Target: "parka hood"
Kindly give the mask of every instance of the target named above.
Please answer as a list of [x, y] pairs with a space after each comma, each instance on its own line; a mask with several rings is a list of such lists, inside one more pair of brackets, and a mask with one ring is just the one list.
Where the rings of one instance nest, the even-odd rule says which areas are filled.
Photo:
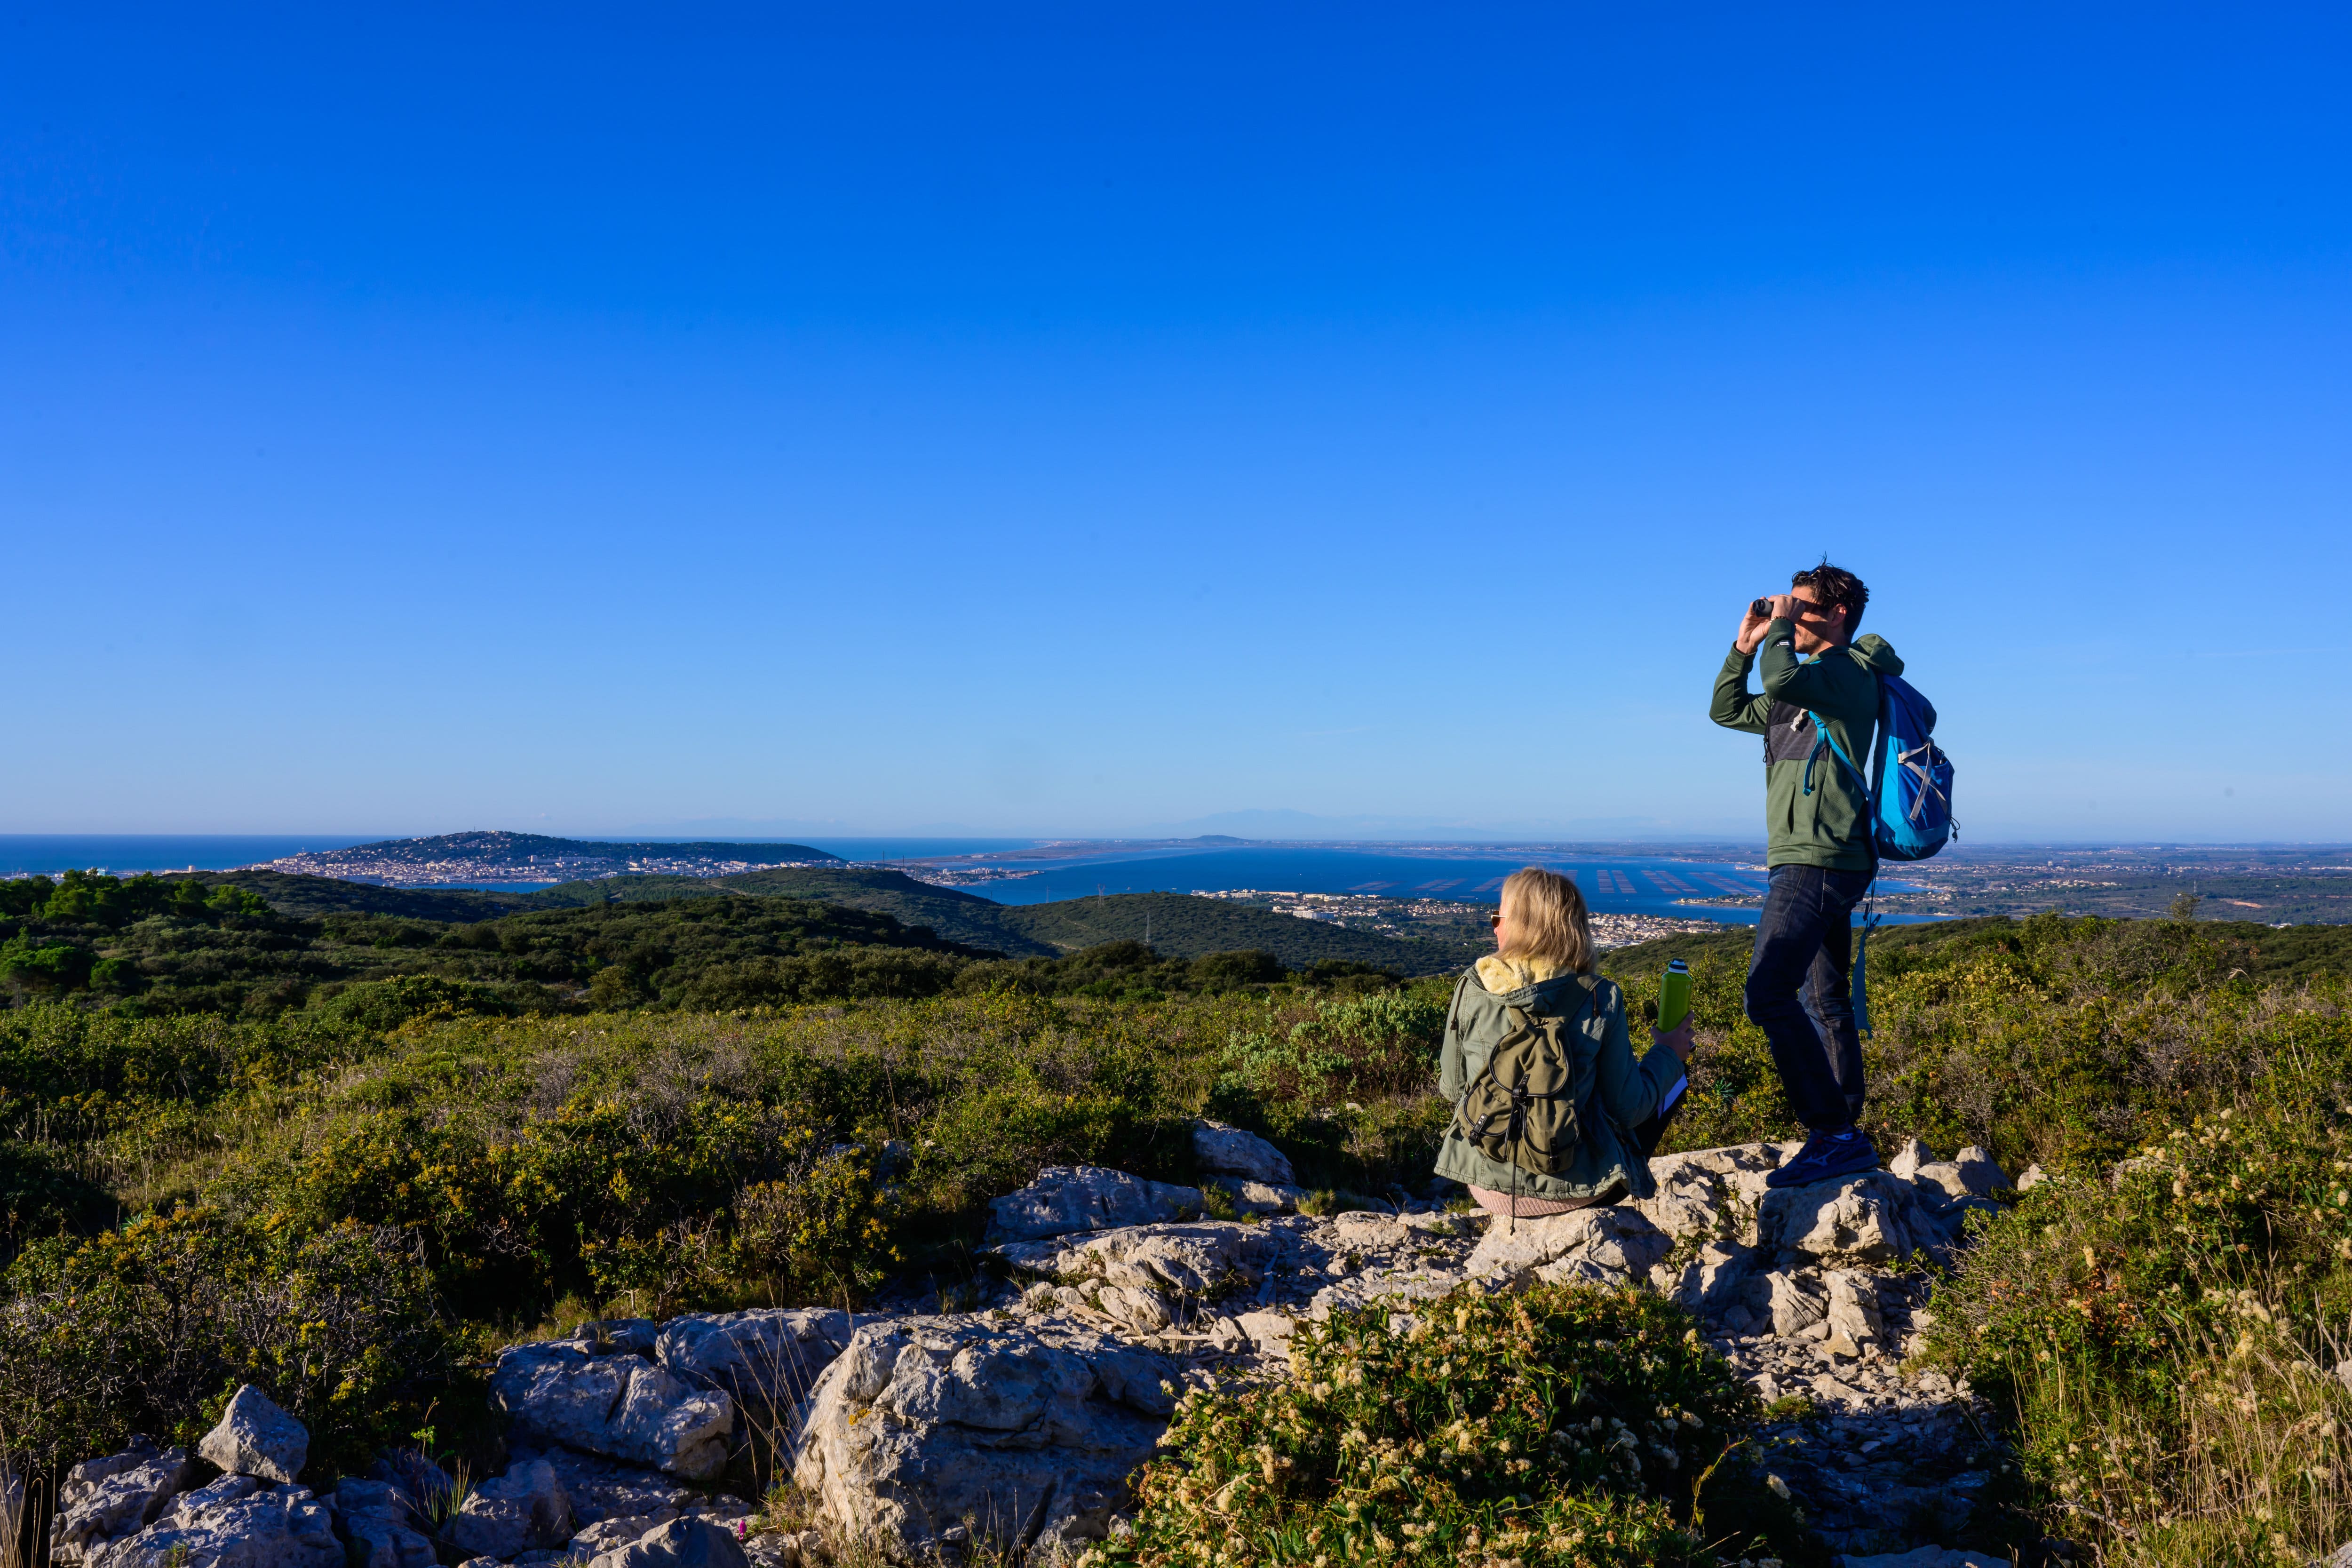
[[1904, 668], [1904, 662], [1884, 638], [1874, 634], [1867, 634], [1858, 639], [1843, 651], [1875, 675], [1900, 676]]

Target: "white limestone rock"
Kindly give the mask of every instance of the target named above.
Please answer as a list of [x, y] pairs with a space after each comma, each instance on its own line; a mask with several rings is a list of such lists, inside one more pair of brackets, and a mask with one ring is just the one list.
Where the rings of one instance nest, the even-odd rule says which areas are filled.
[[1293, 1186], [1297, 1180], [1289, 1159], [1276, 1147], [1258, 1135], [1210, 1120], [1195, 1123], [1192, 1136], [1195, 1157], [1202, 1171], [1277, 1186]]
[[309, 1436], [306, 1428], [253, 1384], [242, 1385], [231, 1399], [219, 1423], [199, 1441], [198, 1456], [226, 1471], [281, 1484], [294, 1481], [307, 1459]]
[[286, 1484], [265, 1488], [255, 1477], [231, 1473], [201, 1489], [181, 1494], [153, 1523], [110, 1546], [93, 1563], [93, 1568], [345, 1568], [347, 1548], [334, 1531], [330, 1510], [305, 1488]]
[[1038, 1240], [1079, 1232], [1096, 1231], [1194, 1217], [1201, 1211], [1200, 1189], [1157, 1183], [1102, 1166], [1045, 1167], [1031, 1185], [991, 1201], [987, 1240], [992, 1243]]
[[2050, 1179], [2036, 1162], [2028, 1165], [2016, 1180], [2016, 1190], [2021, 1193], [2031, 1190]]
[[1841, 1265], [1892, 1263], [1908, 1256], [1916, 1245], [1910, 1222], [1916, 1202], [1908, 1184], [1882, 1170], [1765, 1193], [1757, 1213], [1759, 1249], [1785, 1256], [1797, 1255]]
[[1856, 1270], [1835, 1270], [1822, 1276], [1826, 1293], [1826, 1319], [1830, 1331], [1824, 1348], [1832, 1354], [1856, 1358], [1878, 1351], [1884, 1344], [1885, 1329], [1874, 1276]]
[[423, 1522], [403, 1489], [383, 1481], [344, 1479], [330, 1500], [335, 1529], [351, 1546], [354, 1568], [435, 1568], [438, 1559], [433, 1543], [418, 1527]]
[[804, 1401], [815, 1380], [846, 1345], [855, 1322], [848, 1312], [830, 1309], [774, 1309], [680, 1316], [662, 1325], [651, 1349], [665, 1368], [693, 1387], [727, 1393], [740, 1405], [772, 1409]]
[[975, 1536], [1029, 1550], [1031, 1562], [1049, 1562], [1072, 1542], [1103, 1536], [1132, 1468], [1150, 1455], [1172, 1409], [1178, 1366], [1169, 1359], [1073, 1323], [1047, 1321], [1004, 1329], [979, 1320], [910, 1319], [863, 1326], [819, 1382], [794, 1475], [835, 1527], [854, 1539], [876, 1538], [892, 1556], [919, 1561], [961, 1543], [948, 1532], [967, 1524]]
[[1297, 1213], [1300, 1202], [1307, 1196], [1305, 1189], [1295, 1185], [1271, 1184], [1227, 1175], [1212, 1174], [1204, 1177], [1204, 1189], [1223, 1193], [1237, 1215], [1262, 1215]]
[[1885, 1169], [1904, 1181], [1913, 1181], [1922, 1167], [1934, 1162], [1934, 1156], [1928, 1146], [1916, 1136], [1903, 1141], [1885, 1163]]
[[528, 1551], [560, 1548], [574, 1535], [576, 1526], [570, 1500], [551, 1465], [542, 1459], [513, 1464], [504, 1475], [485, 1481], [469, 1493], [444, 1533], [450, 1543], [469, 1553], [510, 1560]]
[[1783, 1339], [1814, 1338], [1826, 1321], [1827, 1304], [1815, 1280], [1794, 1272], [1782, 1270], [1756, 1275], [1743, 1287], [1747, 1304], [1761, 1321], [1769, 1325], [1772, 1333]]
[[698, 1391], [663, 1368], [632, 1355], [592, 1356], [574, 1344], [556, 1342], [517, 1345], [502, 1352], [491, 1379], [491, 1400], [522, 1436], [557, 1442], [585, 1452], [654, 1467], [690, 1480], [707, 1480], [724, 1468], [734, 1419], [734, 1401], [724, 1392]]
[[1755, 1266], [1754, 1249], [1735, 1243], [1719, 1241], [1707, 1243], [1679, 1272], [1669, 1273], [1663, 1265], [1653, 1274], [1653, 1282], [1661, 1292], [1693, 1312], [1714, 1321], [1734, 1310], [1747, 1307], [1747, 1286]]
[[747, 1554], [735, 1531], [723, 1524], [703, 1518], [677, 1518], [649, 1531], [636, 1540], [590, 1559], [589, 1568], [749, 1568]]
[[1645, 1279], [1672, 1248], [1673, 1239], [1632, 1206], [1608, 1205], [1549, 1216], [1495, 1224], [1473, 1251], [1465, 1266], [1468, 1275], [1517, 1283], [1534, 1278], [1559, 1281], [1622, 1285]]
[[184, 1449], [161, 1450], [145, 1436], [134, 1436], [124, 1451], [76, 1464], [61, 1484], [49, 1537], [52, 1561], [67, 1563], [91, 1562], [111, 1540], [134, 1533], [159, 1517], [167, 1503], [194, 1479], [194, 1467]]

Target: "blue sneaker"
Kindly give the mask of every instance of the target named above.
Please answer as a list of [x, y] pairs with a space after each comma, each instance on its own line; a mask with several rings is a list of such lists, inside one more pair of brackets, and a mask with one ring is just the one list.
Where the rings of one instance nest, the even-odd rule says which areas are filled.
[[1764, 1185], [1773, 1189], [1796, 1187], [1876, 1170], [1880, 1164], [1878, 1154], [1867, 1136], [1858, 1129], [1848, 1128], [1843, 1135], [1817, 1131], [1811, 1133], [1802, 1150], [1788, 1163], [1767, 1174]]

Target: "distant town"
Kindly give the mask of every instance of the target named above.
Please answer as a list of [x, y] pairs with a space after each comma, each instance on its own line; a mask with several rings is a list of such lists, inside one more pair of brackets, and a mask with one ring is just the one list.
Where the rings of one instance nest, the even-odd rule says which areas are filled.
[[[1376, 894], [1303, 892], [1244, 889], [1192, 889], [1193, 896], [1246, 903], [1276, 913], [1395, 936], [1479, 940], [1487, 934], [1495, 905], [1430, 898], [1386, 898]], [[1719, 931], [1724, 928], [1719, 921], [1654, 916], [1646, 914], [1594, 912], [1589, 919], [1596, 946], [1608, 949], [1680, 933]]]

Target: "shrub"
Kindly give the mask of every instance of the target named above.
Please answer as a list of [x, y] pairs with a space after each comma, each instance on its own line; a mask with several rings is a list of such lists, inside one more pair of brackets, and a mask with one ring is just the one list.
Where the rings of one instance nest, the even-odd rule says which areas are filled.
[[375, 1032], [387, 1032], [415, 1019], [477, 1014], [497, 1015], [510, 1010], [490, 987], [429, 975], [406, 975], [383, 981], [365, 982], [349, 986], [320, 1007], [322, 1016]]
[[367, 1453], [407, 1429], [436, 1393], [444, 1392], [455, 1361], [438, 1319], [429, 1278], [408, 1237], [394, 1229], [345, 1223], [313, 1231], [239, 1221], [207, 1207], [145, 1217], [79, 1244], [54, 1240], [33, 1247], [9, 1270], [0, 1308], [0, 1410], [9, 1444], [37, 1468], [117, 1448], [136, 1430], [193, 1446], [236, 1384], [254, 1382], [311, 1431], [311, 1462], [320, 1471], [364, 1462]]
[[1290, 1380], [1234, 1392], [1192, 1393], [1181, 1401], [1164, 1445], [1174, 1452], [1145, 1467], [1134, 1535], [1096, 1550], [1091, 1561], [1148, 1568], [1211, 1563], [1517, 1562], [1524, 1565], [1696, 1563], [1717, 1560], [1703, 1542], [1710, 1503], [1739, 1515], [1712, 1522], [1755, 1530], [1772, 1509], [1738, 1463], [1717, 1468], [1746, 1445], [1756, 1414], [1754, 1394], [1701, 1344], [1686, 1315], [1651, 1296], [1546, 1284], [1517, 1296], [1488, 1297], [1465, 1289], [1421, 1307], [1410, 1323], [1379, 1306], [1301, 1326], [1293, 1340]]
[[1937, 1298], [1930, 1349], [2008, 1412], [2029, 1474], [2053, 1522], [2101, 1536], [2112, 1561], [2155, 1563], [2263, 1563], [2326, 1554], [2352, 1528], [2352, 1393], [2328, 1370], [2351, 1351], [2339, 1338], [2352, 1301], [2352, 1131], [2333, 1092], [2307, 1092], [2326, 1079], [2305, 1062], [2268, 1097], [2192, 1119], [2101, 1178], [2074, 1179], [2035, 1188], [2017, 1208], [1980, 1229], [1977, 1247]]

